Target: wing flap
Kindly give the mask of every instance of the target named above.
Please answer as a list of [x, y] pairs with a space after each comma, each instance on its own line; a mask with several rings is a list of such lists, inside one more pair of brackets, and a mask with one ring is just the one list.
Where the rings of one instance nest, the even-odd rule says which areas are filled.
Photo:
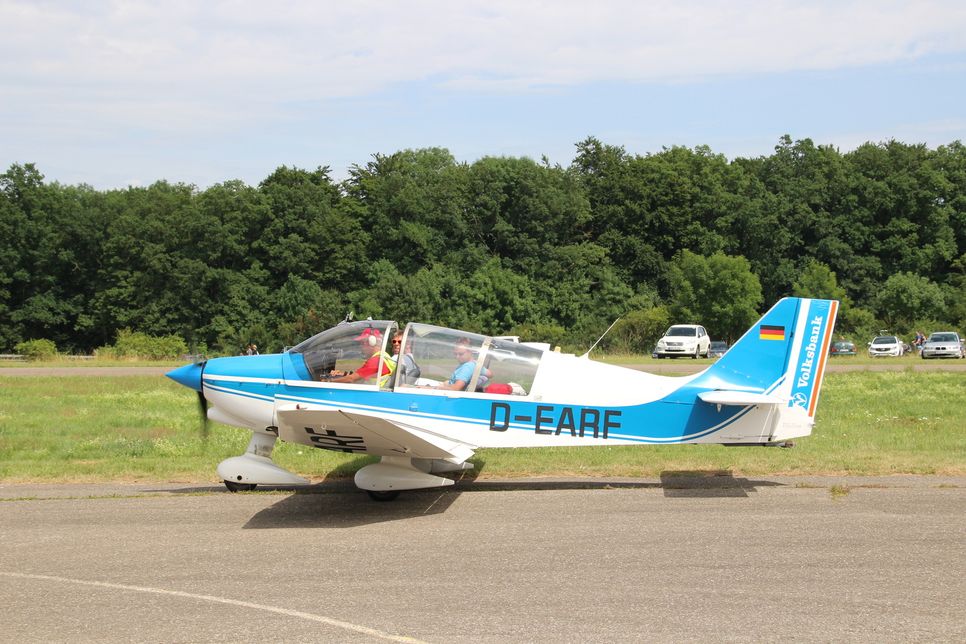
[[412, 458], [445, 459], [455, 463], [464, 461], [474, 453], [472, 446], [378, 417], [338, 409], [332, 410], [308, 409], [293, 405], [289, 407], [279, 407], [277, 414], [279, 437], [284, 440], [336, 451], [384, 456], [406, 456]]

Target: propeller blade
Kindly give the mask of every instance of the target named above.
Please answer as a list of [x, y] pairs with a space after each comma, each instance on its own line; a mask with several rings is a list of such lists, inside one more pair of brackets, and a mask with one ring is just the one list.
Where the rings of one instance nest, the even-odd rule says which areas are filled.
[[203, 381], [203, 375], [207, 360], [202, 360], [197, 362], [185, 365], [171, 371], [166, 374], [167, 377], [184, 386], [196, 391], [198, 395], [199, 407], [202, 418], [201, 432], [203, 439], [207, 440], [209, 431], [209, 423], [207, 413], [209, 405], [203, 391], [204, 386]]
[[201, 433], [203, 440], [207, 440], [209, 435], [209, 420], [207, 415], [208, 403], [204, 394], [203, 391], [198, 391], [199, 408], [201, 416]]

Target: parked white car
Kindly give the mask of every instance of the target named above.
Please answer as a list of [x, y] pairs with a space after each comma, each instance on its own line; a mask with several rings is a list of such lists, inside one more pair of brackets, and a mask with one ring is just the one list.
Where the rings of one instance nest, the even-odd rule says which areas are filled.
[[667, 330], [662, 338], [658, 342], [653, 354], [658, 358], [688, 356], [696, 359], [699, 356], [708, 357], [710, 349], [710, 339], [704, 327], [699, 325], [673, 325]]
[[898, 337], [890, 335], [881, 335], [875, 337], [869, 345], [869, 353], [870, 357], [884, 357], [888, 356], [897, 357], [901, 357], [904, 352], [903, 342]]
[[941, 358], [945, 357], [954, 358], [964, 358], [964, 350], [959, 335], [955, 332], [935, 332], [930, 335], [922, 347], [921, 356], [923, 359], [932, 358]]

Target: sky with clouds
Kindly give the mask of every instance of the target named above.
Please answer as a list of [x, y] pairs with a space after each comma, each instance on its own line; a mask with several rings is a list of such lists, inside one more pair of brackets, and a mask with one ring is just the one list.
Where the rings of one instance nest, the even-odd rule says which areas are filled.
[[966, 139], [966, 4], [960, 0], [547, 0], [273, 1], [217, 0], [87, 1], [0, 0], [0, 171], [15, 163], [34, 162], [48, 180], [106, 189], [149, 184], [160, 179], [205, 187], [234, 178], [255, 185], [279, 166], [331, 167], [333, 179], [344, 179], [349, 167], [405, 148], [446, 147], [461, 162], [489, 156], [524, 156], [569, 165], [577, 143], [590, 135], [635, 154], [658, 153], [663, 147], [707, 145], [730, 158], [769, 155], [783, 134], [849, 150], [864, 142], [894, 140], [935, 146]]

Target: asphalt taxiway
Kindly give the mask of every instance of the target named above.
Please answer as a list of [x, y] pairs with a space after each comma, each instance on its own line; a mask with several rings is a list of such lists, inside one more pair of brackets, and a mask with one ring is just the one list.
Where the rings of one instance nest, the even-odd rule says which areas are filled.
[[0, 603], [0, 642], [185, 641], [197, 642], [346, 641], [500, 642], [515, 641], [966, 641], [966, 478], [914, 477], [850, 478], [745, 478], [669, 473], [655, 480], [582, 480], [465, 481], [450, 489], [406, 493], [393, 503], [377, 503], [344, 482], [326, 482], [298, 492], [283, 490], [232, 494], [208, 485], [0, 485]]

